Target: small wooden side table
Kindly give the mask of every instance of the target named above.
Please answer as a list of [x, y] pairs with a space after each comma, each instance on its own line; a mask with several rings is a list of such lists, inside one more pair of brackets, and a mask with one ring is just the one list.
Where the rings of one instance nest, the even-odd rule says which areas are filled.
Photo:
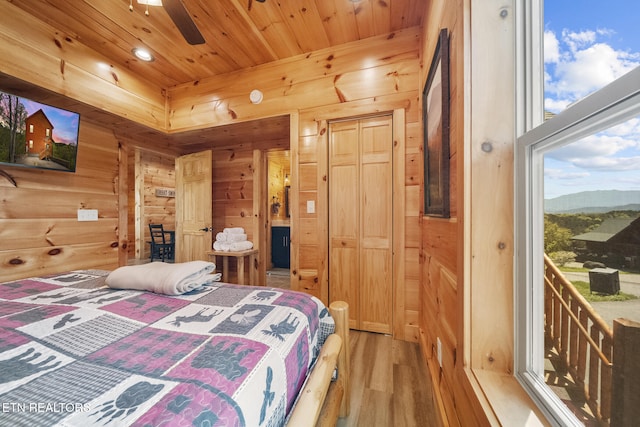
[[[257, 248], [248, 250], [236, 252], [230, 251], [206, 251], [207, 254], [218, 267], [217, 257], [222, 257], [222, 264], [223, 268], [222, 273], [222, 282], [228, 282], [229, 264], [229, 257], [233, 257], [236, 258], [238, 283], [242, 285], [253, 285], [256, 283], [255, 276], [254, 261], [255, 263], [255, 256], [258, 252]], [[248, 259], [249, 263], [249, 280], [246, 284], [245, 276], [245, 259]]]

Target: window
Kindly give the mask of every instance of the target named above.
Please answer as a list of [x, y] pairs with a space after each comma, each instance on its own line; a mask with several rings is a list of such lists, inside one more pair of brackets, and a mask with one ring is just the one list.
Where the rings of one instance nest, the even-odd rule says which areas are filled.
[[[520, 219], [515, 230], [517, 248], [515, 301], [516, 325], [516, 376], [549, 419], [560, 425], [583, 425], [562, 400], [545, 382], [544, 289], [545, 199], [553, 198], [560, 189], [553, 183], [555, 178], [571, 178], [573, 185], [585, 185], [590, 177], [598, 177], [605, 188], [612, 183], [601, 175], [612, 163], [625, 164], [627, 168], [636, 178], [636, 190], [640, 185], [637, 180], [640, 154], [637, 136], [640, 132], [640, 55], [631, 49], [617, 49], [597, 38], [612, 33], [610, 28], [598, 26], [592, 31], [588, 28], [552, 27], [559, 22], [545, 20], [540, 0], [525, 0], [519, 12], [520, 16], [518, 64], [518, 137], [515, 164], [516, 178], [515, 217]], [[617, 1], [605, 6], [618, 15], [637, 15], [629, 10], [622, 11], [622, 3], [637, 10], [635, 3]], [[578, 11], [574, 6], [570, 12], [584, 19], [585, 13], [597, 16], [598, 12], [589, 7]], [[547, 2], [545, 6], [550, 8], [571, 7], [568, 2]], [[546, 50], [543, 59], [542, 44]]]
[[45, 136], [48, 137], [50, 136], [50, 128], [46, 128], [45, 132]]
[[29, 133], [34, 133], [34, 126], [35, 125], [31, 124], [29, 126]]

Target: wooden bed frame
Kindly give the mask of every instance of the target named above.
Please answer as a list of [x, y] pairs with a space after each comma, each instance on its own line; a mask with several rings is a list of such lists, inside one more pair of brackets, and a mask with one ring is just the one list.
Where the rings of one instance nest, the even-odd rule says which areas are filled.
[[[350, 395], [349, 377], [350, 373], [349, 358], [349, 308], [347, 302], [337, 301], [330, 304], [329, 310], [335, 322], [335, 333], [328, 337], [319, 354], [318, 359], [301, 394], [299, 399], [292, 412], [287, 425], [292, 427], [313, 426], [335, 426], [339, 417], [345, 417], [349, 415]], [[338, 377], [336, 381], [332, 381], [333, 372], [336, 365], [338, 369]]]

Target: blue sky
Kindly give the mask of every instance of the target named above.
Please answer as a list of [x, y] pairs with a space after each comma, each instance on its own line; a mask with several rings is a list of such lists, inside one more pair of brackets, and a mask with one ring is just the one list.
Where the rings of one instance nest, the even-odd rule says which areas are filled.
[[[640, 65], [640, 0], [591, 1], [547, 0], [545, 4], [545, 110], [558, 113], [574, 102], [593, 92]], [[640, 190], [640, 116], [627, 122], [554, 151], [545, 156], [545, 199], [582, 191], [615, 189], [622, 190]]]
[[24, 98], [20, 98], [26, 109], [29, 116], [41, 108], [54, 127], [53, 132], [53, 138], [55, 142], [68, 144], [77, 145], [79, 118], [79, 114], [35, 102]]

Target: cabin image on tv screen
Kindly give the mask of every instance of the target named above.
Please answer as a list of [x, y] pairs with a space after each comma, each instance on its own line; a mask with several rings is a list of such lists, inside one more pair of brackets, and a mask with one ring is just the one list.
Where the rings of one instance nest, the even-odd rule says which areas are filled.
[[0, 92], [0, 164], [21, 166], [66, 171], [75, 171], [76, 164], [79, 124], [79, 114], [74, 112], [51, 106], [14, 95]]
[[40, 160], [50, 160], [53, 156], [53, 138], [52, 140], [53, 125], [41, 108], [26, 119], [26, 127], [27, 131], [26, 140], [26, 154], [29, 156], [33, 156], [37, 155]]

